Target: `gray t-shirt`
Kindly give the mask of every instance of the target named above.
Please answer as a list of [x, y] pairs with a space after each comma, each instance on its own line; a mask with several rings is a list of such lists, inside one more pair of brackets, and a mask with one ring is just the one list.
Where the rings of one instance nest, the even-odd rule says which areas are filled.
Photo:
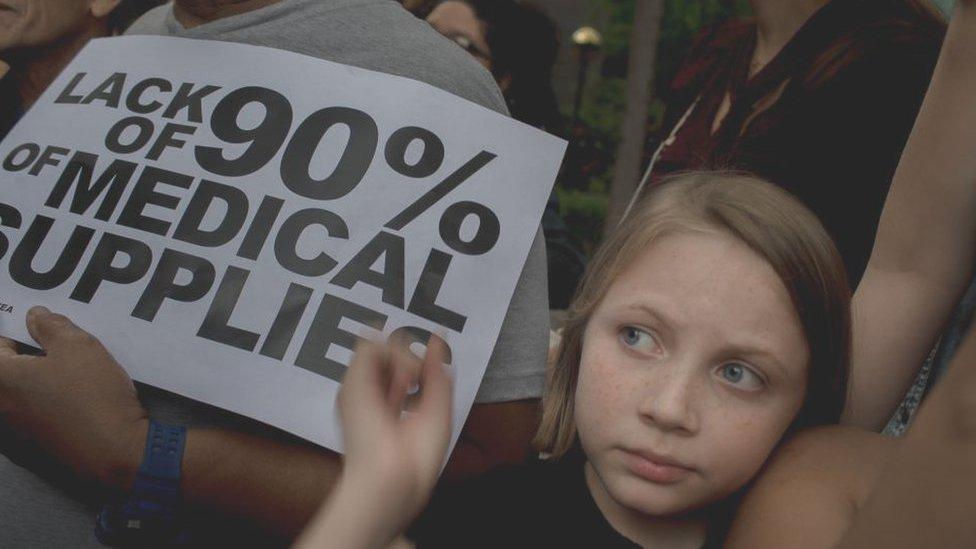
[[[465, 52], [433, 31], [427, 24], [413, 17], [392, 0], [285, 0], [267, 7], [186, 30], [177, 22], [169, 4], [152, 10], [130, 27], [127, 34], [151, 34], [228, 41], [266, 46], [423, 81], [499, 112], [506, 113], [506, 106], [491, 76]], [[102, 502], [97, 497], [55, 480], [46, 480], [0, 456], [0, 546], [6, 548], [29, 547], [101, 547], [93, 536], [94, 519]], [[544, 383], [544, 369], [548, 340], [547, 282], [544, 244], [539, 230], [534, 241], [501, 330], [501, 332], [476, 402], [500, 402], [541, 396]], [[151, 415], [161, 420], [197, 426], [215, 426], [281, 435], [250, 420], [158, 390], [142, 387], [139, 392]]]

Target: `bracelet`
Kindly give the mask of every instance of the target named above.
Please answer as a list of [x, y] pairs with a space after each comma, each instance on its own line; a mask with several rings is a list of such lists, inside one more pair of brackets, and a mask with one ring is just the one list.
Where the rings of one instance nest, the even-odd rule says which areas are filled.
[[152, 544], [156, 546], [177, 546], [186, 543], [187, 535], [179, 513], [181, 466], [186, 440], [186, 427], [163, 424], [155, 420], [150, 420], [142, 463], [139, 467], [129, 499], [120, 505], [106, 505], [99, 514], [96, 523], [96, 535], [102, 543], [114, 546], [127, 546]]

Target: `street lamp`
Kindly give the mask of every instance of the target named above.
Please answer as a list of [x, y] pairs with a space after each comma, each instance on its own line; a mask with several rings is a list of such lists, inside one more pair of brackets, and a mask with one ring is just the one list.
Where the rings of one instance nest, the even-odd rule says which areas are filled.
[[577, 29], [572, 35], [572, 40], [577, 49], [579, 56], [579, 64], [577, 86], [575, 96], [573, 115], [573, 128], [578, 124], [582, 100], [582, 96], [586, 81], [588, 64], [594, 55], [600, 48], [602, 44], [602, 35], [595, 29], [588, 26], [584, 26]]

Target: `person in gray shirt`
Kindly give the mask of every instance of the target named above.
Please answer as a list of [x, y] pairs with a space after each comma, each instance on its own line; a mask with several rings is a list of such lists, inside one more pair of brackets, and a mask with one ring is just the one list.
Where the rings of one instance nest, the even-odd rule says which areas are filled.
[[[330, 489], [341, 466], [338, 456], [246, 419], [154, 388], [139, 387], [141, 404], [123, 390], [110, 390], [124, 375], [101, 345], [61, 316], [44, 313], [33, 315], [33, 332], [47, 352], [46, 363], [63, 372], [31, 387], [29, 402], [4, 415], [0, 427], [11, 429], [19, 439], [29, 439], [72, 472], [53, 474], [39, 465], [36, 453], [25, 454], [5, 436], [0, 465], [0, 545], [7, 547], [99, 547], [93, 533], [94, 519], [107, 493], [126, 493], [141, 459], [147, 416], [190, 427], [183, 463], [182, 493], [187, 505], [225, 513], [289, 537], [298, 532]], [[491, 75], [462, 50], [389, 0], [178, 0], [149, 12], [130, 27], [126, 34], [149, 34], [236, 42], [278, 48], [345, 64], [419, 80], [506, 115], [505, 103]], [[535, 426], [538, 398], [543, 390], [548, 336], [546, 272], [543, 242], [538, 231], [519, 280], [479, 393], [445, 475], [450, 479], [476, 473], [497, 464], [518, 461], [527, 455]], [[79, 376], [69, 391], [58, 391], [66, 376]], [[22, 358], [0, 349], [0, 362]], [[84, 445], [67, 443], [88, 432]], [[5, 378], [0, 363], [0, 385], [18, 381]]]

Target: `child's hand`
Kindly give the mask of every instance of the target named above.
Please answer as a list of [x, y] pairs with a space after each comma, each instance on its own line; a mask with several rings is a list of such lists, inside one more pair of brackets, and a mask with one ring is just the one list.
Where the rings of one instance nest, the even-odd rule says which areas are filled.
[[[422, 362], [402, 346], [392, 347], [371, 343], [361, 343], [347, 372], [338, 399], [338, 404], [345, 446], [345, 461], [342, 483], [351, 491], [376, 497], [371, 507], [377, 519], [393, 521], [398, 530], [406, 527], [426, 502], [436, 482], [446, 454], [451, 432], [452, 384], [443, 364], [446, 344], [440, 339], [432, 335]], [[410, 389], [420, 383], [420, 398], [407, 411], [403, 411]]]
[[[338, 397], [338, 406], [345, 445], [345, 462], [341, 479], [326, 503], [298, 541], [296, 547], [302, 549], [362, 549], [389, 546], [421, 510], [435, 484], [448, 447], [451, 430], [452, 383], [444, 369], [445, 343], [432, 335], [422, 362], [403, 347], [391, 347], [368, 342], [361, 343], [347, 372]], [[403, 411], [410, 389], [420, 383], [420, 397], [407, 413]]]

